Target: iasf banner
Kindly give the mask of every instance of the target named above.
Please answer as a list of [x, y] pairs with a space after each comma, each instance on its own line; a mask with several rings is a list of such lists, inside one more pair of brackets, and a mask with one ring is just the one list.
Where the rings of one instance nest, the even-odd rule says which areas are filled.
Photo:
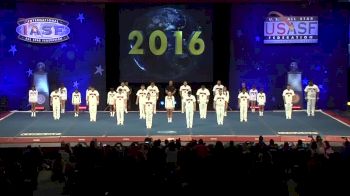
[[265, 20], [264, 25], [264, 43], [269, 44], [278, 44], [299, 43], [318, 43], [318, 16], [286, 16], [276, 11], [271, 11], [268, 15]]
[[32, 18], [19, 19], [17, 23], [18, 23], [16, 30], [18, 34], [18, 38], [24, 41], [34, 43], [44, 44], [57, 43], [65, 41], [69, 39], [70, 28], [68, 26], [69, 23], [66, 21], [61, 19], [46, 17], [34, 17]]

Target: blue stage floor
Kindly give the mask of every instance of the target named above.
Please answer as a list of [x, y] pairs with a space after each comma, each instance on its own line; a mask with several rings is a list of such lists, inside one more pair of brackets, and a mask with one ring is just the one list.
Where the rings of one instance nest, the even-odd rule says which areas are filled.
[[97, 122], [90, 122], [88, 112], [82, 112], [79, 117], [75, 117], [71, 111], [61, 115], [61, 120], [55, 121], [52, 116], [52, 112], [38, 112], [36, 118], [30, 117], [30, 112], [14, 112], [0, 121], [0, 137], [3, 138], [0, 142], [20, 141], [26, 138], [42, 138], [34, 141], [47, 141], [43, 138], [69, 138], [82, 137], [111, 138], [115, 137], [120, 138], [131, 137], [128, 139], [135, 137], [139, 137], [143, 138], [147, 136], [154, 137], [184, 137], [188, 138], [199, 137], [207, 137], [228, 138], [264, 135], [272, 137], [285, 136], [301, 136], [306, 137], [311, 134], [314, 135], [318, 134], [322, 136], [350, 136], [350, 127], [336, 119], [321, 111], [317, 112], [315, 117], [307, 117], [306, 113], [302, 111], [297, 111], [293, 113], [293, 120], [286, 120], [283, 111], [266, 111], [263, 117], [259, 117], [258, 112], [252, 113], [248, 112], [248, 123], [243, 123], [239, 122], [239, 112], [228, 112], [228, 116], [225, 118], [223, 126], [218, 126], [216, 122], [216, 113], [212, 112], [208, 112], [207, 119], [199, 119], [199, 113], [195, 112], [193, 128], [187, 130], [185, 122], [185, 114], [174, 112], [173, 123], [167, 123], [166, 112], [159, 112], [154, 116], [152, 130], [147, 130], [145, 126], [145, 120], [138, 119], [138, 112], [130, 112], [125, 115], [125, 121], [123, 126], [117, 126], [115, 117], [110, 117], [108, 112], [99, 112], [97, 116]]

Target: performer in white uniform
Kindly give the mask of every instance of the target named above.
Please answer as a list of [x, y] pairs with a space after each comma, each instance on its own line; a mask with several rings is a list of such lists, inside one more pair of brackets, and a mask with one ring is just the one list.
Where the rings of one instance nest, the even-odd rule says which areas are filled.
[[255, 112], [256, 103], [257, 99], [258, 90], [256, 89], [255, 85], [252, 87], [253, 88], [249, 90], [249, 94], [250, 98], [249, 97], [251, 110], [253, 112]]
[[239, 93], [238, 98], [239, 103], [238, 104], [240, 108], [240, 122], [244, 122], [243, 121], [247, 122], [247, 112], [249, 105], [249, 97], [250, 97], [248, 93], [247, 94], [245, 87], [244, 89], [243, 87], [242, 92]]
[[29, 103], [31, 106], [31, 117], [35, 117], [36, 115], [36, 107], [38, 100], [38, 92], [35, 87], [36, 86], [32, 86], [31, 91], [30, 89], [28, 95], [29, 99]]
[[182, 86], [180, 86], [179, 93], [180, 91], [181, 101], [181, 112], [183, 113], [185, 112], [184, 103], [186, 98], [187, 98], [189, 90], [190, 91], [191, 91], [191, 87], [188, 85], [187, 81], [184, 81]]
[[[125, 85], [125, 82], [121, 82], [121, 85], [119, 87], [118, 86], [116, 90], [118, 93], [120, 88], [125, 95], [127, 99], [127, 103], [128, 101], [130, 93], [130, 91], [129, 87]], [[127, 104], [125, 106], [125, 111], [127, 114]]]
[[146, 127], [147, 129], [151, 129], [152, 127], [153, 116], [155, 108], [154, 102], [151, 97], [151, 95], [152, 94], [148, 93], [146, 99], [144, 103], [144, 109], [146, 117], [145, 119], [146, 123]]
[[220, 91], [218, 90], [223, 90], [224, 86], [222, 85], [220, 80], [218, 80], [216, 84], [217, 85], [214, 85], [213, 90], [213, 94], [214, 96]]
[[115, 96], [114, 101], [115, 99], [115, 104], [117, 116], [117, 125], [123, 125], [124, 123], [124, 114], [127, 101], [127, 99], [126, 95], [123, 91], [122, 89], [119, 89]]
[[315, 112], [315, 107], [316, 103], [319, 98], [319, 93], [320, 91], [317, 85], [313, 84], [313, 81], [309, 81], [309, 83], [306, 87], [304, 91], [306, 94], [305, 98], [307, 101], [307, 115], [310, 116], [314, 116]]
[[138, 90], [136, 94], [137, 98], [136, 99], [136, 105], [139, 105], [139, 118], [141, 119], [145, 119], [144, 103], [146, 100], [147, 93], [148, 93], [146, 89], [145, 90], [145, 86], [143, 83], [141, 86], [141, 89]]
[[192, 95], [191, 91], [188, 91], [188, 95], [185, 97], [184, 106], [186, 114], [186, 120], [187, 128], [192, 128], [193, 124], [193, 118], [194, 112], [196, 109], [196, 99], [194, 95]]
[[225, 116], [227, 116], [227, 111], [229, 102], [230, 96], [229, 92], [225, 86], [223, 89], [223, 90], [222, 94], [226, 97], [226, 101], [227, 103], [225, 107], [224, 117]]
[[114, 117], [116, 109], [115, 106], [115, 102], [116, 94], [117, 94], [114, 90], [114, 88], [110, 88], [110, 90], [107, 95], [107, 103], [110, 109], [110, 116], [113, 117]]
[[92, 87], [89, 93], [88, 100], [89, 107], [90, 119], [91, 122], [96, 122], [97, 111], [97, 107], [99, 104], [99, 92]]
[[86, 105], [88, 106], [89, 105], [88, 102], [88, 97], [91, 90], [92, 86], [89, 86], [87, 90], [86, 91]]
[[172, 122], [173, 112], [173, 111], [175, 107], [175, 99], [172, 93], [172, 92], [169, 91], [166, 97], [165, 98], [165, 107], [167, 111], [168, 123], [171, 123]]
[[79, 113], [79, 107], [81, 103], [81, 94], [78, 90], [77, 88], [72, 94], [72, 104], [74, 107], [74, 116], [77, 117], [78, 117]]
[[53, 110], [53, 116], [54, 120], [59, 120], [60, 116], [60, 111], [61, 113], [60, 109], [61, 103], [61, 94], [59, 90], [60, 89], [57, 89], [51, 93], [50, 96], [51, 100], [50, 98], [50, 105], [52, 106]]
[[157, 99], [158, 101], [159, 95], [159, 90], [157, 86], [156, 86], [154, 82], [151, 82], [150, 86], [147, 87], [147, 91], [150, 93], [151, 99], [154, 103], [154, 114], [156, 113]]
[[260, 89], [260, 91], [257, 95], [257, 100], [259, 108], [259, 116], [263, 116], [264, 108], [266, 101], [266, 96], [264, 92], [263, 93], [263, 89]]
[[67, 99], [67, 90], [63, 83], [62, 82], [60, 89], [59, 87], [59, 91], [61, 95], [61, 113], [65, 113], [65, 107]]
[[223, 125], [225, 109], [227, 106], [227, 96], [224, 95], [222, 90], [220, 89], [218, 93], [216, 94], [214, 98], [213, 107], [216, 111], [217, 119], [217, 124], [219, 125]]
[[205, 119], [207, 114], [207, 105], [209, 101], [210, 92], [209, 91], [204, 85], [201, 85], [201, 88], [197, 90], [196, 94], [197, 96], [197, 100], [199, 107], [200, 119]]
[[282, 95], [283, 97], [285, 107], [286, 119], [291, 119], [292, 115], [293, 98], [295, 94], [293, 90], [292, 90], [290, 85], [288, 83], [287, 87], [288, 88], [284, 90]]

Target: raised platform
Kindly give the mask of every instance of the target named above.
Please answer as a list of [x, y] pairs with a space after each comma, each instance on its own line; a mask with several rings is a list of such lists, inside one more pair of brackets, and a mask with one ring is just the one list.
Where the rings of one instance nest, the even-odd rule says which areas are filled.
[[145, 137], [150, 137], [163, 140], [180, 138], [183, 141], [189, 141], [193, 139], [202, 139], [207, 142], [220, 140], [221, 141], [236, 141], [241, 142], [258, 140], [259, 135], [263, 135], [266, 141], [271, 138], [278, 142], [282, 142], [287, 141], [294, 142], [300, 139], [310, 141], [309, 135], [320, 135], [325, 139], [332, 142], [340, 142], [344, 141], [343, 137], [350, 137], [350, 127], [346, 119], [340, 119], [328, 112], [318, 111], [314, 117], [308, 117], [304, 111], [294, 111], [292, 120], [285, 120], [284, 111], [266, 111], [263, 117], [259, 117], [258, 112], [252, 113], [248, 112], [248, 123], [243, 123], [239, 122], [239, 112], [228, 112], [228, 116], [225, 118], [223, 127], [216, 124], [216, 116], [215, 112], [209, 111], [206, 120], [199, 119], [199, 112], [195, 113], [193, 129], [187, 129], [185, 122], [185, 114], [178, 112], [174, 113], [173, 123], [167, 123], [166, 112], [158, 112], [154, 117], [152, 130], [148, 131], [145, 126], [145, 121], [138, 118], [138, 112], [130, 112], [125, 115], [125, 121], [123, 126], [117, 126], [115, 118], [109, 116], [109, 112], [98, 112], [97, 118], [97, 122], [90, 122], [88, 112], [81, 113], [79, 117], [74, 117], [73, 112], [67, 112], [61, 116], [61, 120], [55, 121], [52, 116], [52, 112], [38, 112], [35, 118], [30, 117], [30, 112], [21, 112], [13, 111], [0, 118], [0, 144], [18, 144], [39, 143], [43, 144], [67, 142], [88, 142], [95, 138], [101, 142], [123, 142], [144, 141]]

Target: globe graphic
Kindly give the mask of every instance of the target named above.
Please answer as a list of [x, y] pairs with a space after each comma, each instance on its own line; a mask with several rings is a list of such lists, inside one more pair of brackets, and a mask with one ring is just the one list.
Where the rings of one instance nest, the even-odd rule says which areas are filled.
[[[133, 60], [140, 70], [148, 73], [152, 77], [163, 81], [180, 78], [189, 73], [198, 66], [198, 56], [191, 55], [188, 50], [188, 45], [193, 31], [201, 31], [201, 27], [196, 24], [194, 19], [189, 15], [183, 11], [175, 8], [165, 7], [161, 8], [158, 8], [148, 12], [143, 15], [138, 17], [132, 25], [133, 29], [142, 31], [144, 40], [142, 45], [145, 55], [134, 55]], [[163, 55], [153, 55], [149, 49], [148, 39], [151, 33], [156, 30], [160, 30], [164, 32], [167, 38], [167, 49]], [[176, 39], [174, 35], [174, 31], [182, 31], [182, 42], [183, 54], [179, 55], [175, 55], [175, 43]], [[156, 48], [160, 48], [160, 40], [158, 37], [155, 42]], [[130, 47], [133, 47], [135, 42], [131, 42]]]

